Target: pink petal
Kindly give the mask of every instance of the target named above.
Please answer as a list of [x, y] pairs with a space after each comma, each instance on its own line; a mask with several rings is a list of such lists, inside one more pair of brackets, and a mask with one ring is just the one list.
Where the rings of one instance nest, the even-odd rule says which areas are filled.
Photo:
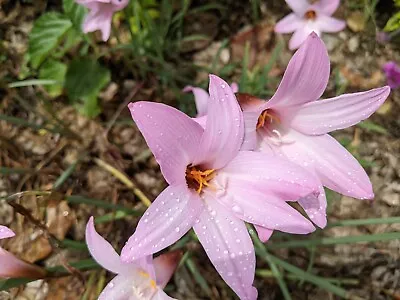
[[326, 226], [327, 222], [326, 210], [327, 208], [327, 201], [324, 189], [321, 183], [320, 187], [320, 191], [319, 195], [315, 195], [311, 194], [306, 196], [299, 199], [298, 202], [307, 214], [313, 223], [317, 225], [318, 227], [323, 228]]
[[167, 284], [171, 278], [179, 262], [182, 257], [182, 251], [172, 251], [167, 253], [166, 253], [159, 256], [154, 259], [154, 265], [156, 276], [157, 286], [164, 288]]
[[185, 173], [187, 167], [195, 157], [198, 150], [199, 144], [203, 130], [198, 124], [189, 117], [176, 109], [166, 105], [158, 103], [146, 102], [135, 102], [128, 105], [133, 118], [160, 166], [162, 172], [166, 180], [170, 184], [186, 184]]
[[239, 92], [239, 87], [238, 83], [234, 82], [232, 82], [230, 86], [233, 93], [235, 94]]
[[127, 270], [127, 264], [122, 263], [119, 256], [114, 249], [110, 243], [106, 241], [103, 237], [98, 234], [94, 226], [94, 220], [91, 216], [86, 227], [86, 231], [85, 236], [89, 251], [92, 257], [104, 268], [112, 272], [117, 274], [123, 272]]
[[220, 78], [214, 75], [210, 75], [210, 84], [209, 88], [210, 96], [207, 119], [206, 128], [202, 137], [200, 145], [200, 154], [193, 164], [195, 165], [204, 164], [206, 168], [215, 169], [219, 169], [228, 163], [231, 159], [237, 155], [243, 141], [244, 133], [244, 128], [242, 112], [234, 94], [228, 84]]
[[19, 259], [9, 252], [1, 248], [0, 249], [0, 278], [24, 278], [22, 277], [36, 279], [42, 278], [46, 275], [46, 271], [32, 264], [23, 261]]
[[247, 222], [275, 230], [296, 234], [307, 234], [316, 230], [310, 221], [309, 221], [296, 210], [285, 202], [278, 198], [272, 193], [263, 193], [258, 191], [249, 184], [251, 182], [234, 179], [228, 179], [226, 193], [217, 198], [223, 205], [239, 218]]
[[315, 25], [320, 31], [325, 32], [335, 32], [342, 31], [346, 26], [346, 22], [329, 16], [322, 15], [320, 14], [316, 20]]
[[83, 24], [83, 29], [82, 27], [84, 33], [92, 32], [98, 30], [102, 31], [102, 37], [103, 41], [107, 41], [110, 37], [112, 17], [113, 15], [112, 5], [108, 4], [104, 4], [98, 3], [97, 8], [90, 11], [86, 17]]
[[178, 186], [169, 186], [162, 192], [147, 210], [139, 222], [135, 232], [129, 239], [127, 243], [122, 250], [121, 259], [125, 262], [130, 262], [141, 257], [153, 254], [167, 247], [182, 237], [192, 226], [199, 215], [203, 210], [203, 203], [197, 193], [190, 191], [186, 185]]
[[319, 177], [323, 185], [342, 194], [352, 197], [363, 199], [370, 199], [374, 197], [371, 183], [366, 173], [356, 159], [342, 146], [333, 138], [327, 134], [316, 136], [307, 136], [293, 130], [286, 134], [287, 138], [295, 142], [282, 144], [280, 148], [282, 152], [291, 160], [310, 170], [314, 170]]
[[253, 112], [243, 112], [243, 117], [245, 126], [244, 127], [245, 131], [244, 132], [244, 140], [242, 145], [241, 150], [253, 150], [256, 148], [257, 144], [257, 128], [256, 130], [258, 119], [262, 110], [261, 111]]
[[279, 109], [280, 115], [284, 116], [286, 108], [302, 104], [319, 99], [326, 87], [329, 79], [330, 65], [328, 54], [324, 44], [320, 38], [315, 33], [311, 33], [300, 49], [294, 55], [290, 61], [278, 89], [272, 98], [266, 104], [266, 108], [272, 108]]
[[303, 19], [299, 18], [295, 13], [290, 13], [292, 14], [287, 15], [276, 24], [274, 30], [278, 33], [291, 33], [304, 26], [304, 22]]
[[255, 224], [255, 228], [257, 232], [258, 236], [261, 241], [265, 243], [266, 242], [269, 240], [273, 233], [273, 230], [256, 225]]
[[0, 239], [9, 238], [15, 236], [15, 234], [12, 230], [5, 226], [0, 225]]
[[[307, 39], [310, 34], [314, 31], [315, 33], [315, 28], [312, 28], [306, 24], [303, 26], [298, 28], [294, 33], [291, 38], [289, 42], [289, 49], [292, 50], [298, 49]], [[319, 33], [320, 32], [316, 32], [317, 36]]]
[[112, 279], [103, 290], [99, 296], [97, 300], [118, 300], [131, 299], [133, 292], [132, 285], [135, 284], [134, 280], [134, 276], [118, 275]]
[[218, 176], [214, 179], [223, 190], [229, 193], [231, 188], [237, 188], [233, 185], [239, 184], [241, 186], [247, 185], [248, 189], [254, 190], [260, 193], [272, 194], [286, 201], [295, 200], [313, 193], [318, 195], [319, 189], [319, 181], [312, 173], [297, 165], [285, 159], [270, 155], [258, 152], [241, 151], [226, 167], [218, 171]]
[[317, 10], [318, 10], [329, 16], [331, 16], [338, 8], [340, 4], [340, 0], [318, 0], [320, 1], [315, 4], [314, 4]]
[[306, 0], [285, 0], [288, 5], [298, 16], [302, 17], [306, 12], [310, 6], [309, 2]]
[[186, 86], [183, 90], [183, 92], [193, 92], [196, 106], [197, 110], [197, 117], [201, 117], [207, 114], [207, 110], [209, 98], [209, 95], [204, 89], [196, 87], [190, 86]]
[[205, 209], [194, 226], [194, 229], [209, 258], [223, 279], [235, 292], [241, 299], [246, 300], [257, 299], [257, 290], [252, 286], [254, 278], [255, 268], [255, 257], [254, 248], [250, 237], [244, 222], [235, 217], [216, 201], [211, 195], [207, 195], [206, 201], [207, 209]]
[[295, 129], [305, 134], [318, 135], [352, 126], [372, 115], [383, 103], [390, 94], [390, 87], [385, 87], [379, 88], [364, 92], [343, 95], [334, 98], [307, 103], [300, 108], [292, 121], [291, 126]]

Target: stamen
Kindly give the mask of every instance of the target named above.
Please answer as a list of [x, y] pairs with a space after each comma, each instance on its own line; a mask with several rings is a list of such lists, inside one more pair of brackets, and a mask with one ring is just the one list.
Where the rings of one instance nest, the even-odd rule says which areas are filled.
[[312, 10], [310, 10], [306, 12], [304, 16], [305, 19], [310, 20], [315, 20], [317, 16], [316, 11]]
[[186, 178], [188, 186], [196, 190], [196, 192], [200, 194], [204, 186], [205, 187], [209, 187], [209, 181], [213, 179], [215, 176], [215, 170], [213, 169], [202, 171], [197, 168], [199, 167], [193, 166], [189, 166], [186, 171]]
[[258, 120], [257, 124], [256, 129], [262, 128], [265, 124], [268, 119], [269, 124], [271, 124], [275, 121], [276, 123], [280, 123], [280, 119], [274, 114], [272, 113], [267, 109], [262, 112], [259, 117]]

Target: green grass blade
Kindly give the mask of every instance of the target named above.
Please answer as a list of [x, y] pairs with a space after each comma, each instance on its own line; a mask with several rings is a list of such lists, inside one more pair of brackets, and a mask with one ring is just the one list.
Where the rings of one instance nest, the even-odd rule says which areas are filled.
[[0, 167], [0, 174], [3, 175], [19, 174], [23, 174], [35, 172], [35, 170], [34, 169], [16, 168]]
[[24, 80], [11, 83], [8, 86], [11, 88], [22, 87], [40, 85], [53, 85], [59, 83], [59, 82], [55, 80], [41, 79], [32, 79], [28, 80]]
[[197, 267], [193, 261], [190, 257], [188, 257], [185, 262], [186, 267], [189, 269], [193, 276], [195, 280], [206, 294], [209, 296], [213, 295], [212, 294], [211, 290], [207, 282], [204, 278], [199, 271]]
[[343, 220], [328, 224], [327, 228], [342, 226], [351, 226], [370, 225], [389, 224], [393, 224], [400, 223], [400, 217], [389, 217], [385, 218], [375, 218], [363, 219], [347, 220]]

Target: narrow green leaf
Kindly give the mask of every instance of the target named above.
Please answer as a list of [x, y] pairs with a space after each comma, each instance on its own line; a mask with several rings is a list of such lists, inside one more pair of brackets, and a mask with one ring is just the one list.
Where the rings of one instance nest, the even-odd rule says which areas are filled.
[[30, 79], [28, 80], [23, 80], [11, 83], [8, 86], [11, 88], [22, 87], [40, 85], [54, 85], [58, 83], [57, 80], [49, 79]]
[[344, 220], [339, 221], [329, 224], [328, 225], [328, 229], [329, 227], [348, 226], [371, 225], [386, 224], [391, 224], [400, 223], [400, 217], [388, 217], [386, 218], [374, 218], [364, 219]]
[[369, 131], [374, 132], [381, 134], [388, 135], [388, 131], [383, 127], [368, 120], [366, 120], [357, 124], [358, 127], [365, 129]]
[[23, 174], [30, 173], [34, 172], [34, 169], [15, 168], [1, 167], [0, 167], [0, 174], [4, 175], [19, 174]]
[[211, 290], [207, 282], [204, 278], [199, 271], [197, 267], [193, 261], [190, 257], [188, 257], [185, 262], [186, 267], [188, 267], [188, 268], [194, 277], [195, 281], [199, 284], [203, 291], [209, 296], [212, 294], [211, 291]]

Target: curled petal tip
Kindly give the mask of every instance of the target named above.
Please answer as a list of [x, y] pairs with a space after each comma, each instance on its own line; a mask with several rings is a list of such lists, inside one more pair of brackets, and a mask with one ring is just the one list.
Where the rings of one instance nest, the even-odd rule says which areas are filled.
[[15, 234], [12, 230], [5, 226], [0, 225], [0, 239], [9, 238], [14, 237], [15, 235]]

